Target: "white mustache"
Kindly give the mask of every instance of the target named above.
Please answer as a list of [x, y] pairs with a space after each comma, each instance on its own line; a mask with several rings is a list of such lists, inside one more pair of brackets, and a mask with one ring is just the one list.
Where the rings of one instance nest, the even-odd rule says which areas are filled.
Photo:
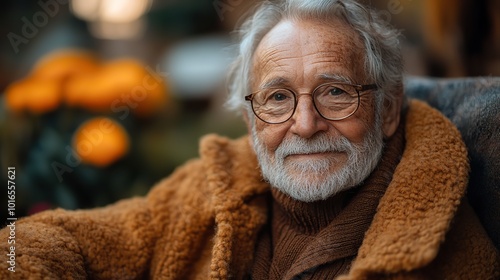
[[294, 136], [285, 140], [280, 144], [275, 152], [276, 159], [283, 159], [288, 156], [292, 155], [303, 154], [307, 154], [335, 152], [347, 152], [351, 151], [355, 148], [353, 144], [344, 136], [340, 136], [333, 140], [325, 134], [321, 134], [311, 139], [305, 139], [298, 136]]

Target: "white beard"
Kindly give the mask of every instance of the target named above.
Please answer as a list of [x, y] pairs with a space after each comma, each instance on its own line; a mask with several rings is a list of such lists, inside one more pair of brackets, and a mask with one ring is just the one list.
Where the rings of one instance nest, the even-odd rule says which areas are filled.
[[[382, 154], [383, 146], [383, 136], [380, 121], [375, 121], [375, 126], [370, 130], [361, 144], [353, 144], [343, 136], [331, 140], [326, 133], [316, 135], [310, 139], [305, 139], [298, 136], [294, 136], [288, 139], [284, 139], [275, 152], [274, 161], [260, 140], [255, 129], [255, 124], [252, 128], [252, 136], [254, 147], [264, 179], [268, 181], [271, 186], [299, 201], [308, 202], [326, 199], [340, 192], [358, 185], [371, 174], [377, 165]], [[284, 161], [287, 156], [293, 154], [317, 153], [320, 152], [341, 152], [347, 154], [347, 162], [334, 172], [330, 171], [331, 165], [339, 165], [339, 159], [332, 157], [327, 157], [323, 159], [307, 161]]]

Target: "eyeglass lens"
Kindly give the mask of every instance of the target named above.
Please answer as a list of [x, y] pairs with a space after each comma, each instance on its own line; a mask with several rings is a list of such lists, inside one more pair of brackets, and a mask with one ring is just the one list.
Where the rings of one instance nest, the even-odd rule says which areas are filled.
[[[334, 83], [331, 83], [318, 86], [312, 94], [314, 104], [320, 115], [327, 119], [334, 120], [342, 119], [352, 114], [356, 111], [359, 104], [359, 96], [357, 90], [351, 85]], [[280, 123], [289, 119], [293, 114], [295, 110], [297, 102], [297, 95], [289, 89], [275, 89], [271, 88], [256, 93], [252, 101], [252, 106], [255, 114], [262, 120], [269, 123]]]

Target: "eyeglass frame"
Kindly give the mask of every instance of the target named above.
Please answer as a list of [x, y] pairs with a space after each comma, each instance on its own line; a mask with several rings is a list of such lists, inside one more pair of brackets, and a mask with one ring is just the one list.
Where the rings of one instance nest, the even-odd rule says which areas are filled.
[[[327, 120], [336, 121], [343, 120], [351, 116], [356, 113], [359, 108], [360, 104], [360, 92], [371, 90], [377, 90], [378, 86], [375, 84], [367, 84], [363, 85], [359, 84], [354, 84], [343, 82], [329, 82], [318, 85], [312, 92], [304, 94], [298, 94], [294, 91], [288, 88], [281, 88], [290, 92], [294, 95], [295, 102], [293, 110], [289, 117], [283, 121], [277, 122], [270, 122], [263, 119], [256, 113], [253, 104], [253, 100], [255, 95], [262, 91], [257, 91], [250, 94], [244, 97], [245, 101], [250, 101], [252, 110], [255, 116], [265, 123], [272, 124], [281, 124], [286, 122], [292, 118], [296, 110], [298, 103], [298, 95], [311, 95], [314, 107], [320, 116]], [[355, 110], [351, 113], [344, 117], [335, 119], [327, 118], [318, 110], [313, 94], [319, 88], [326, 85], [336, 85], [352, 86], [356, 90], [357, 96], [357, 105]]]

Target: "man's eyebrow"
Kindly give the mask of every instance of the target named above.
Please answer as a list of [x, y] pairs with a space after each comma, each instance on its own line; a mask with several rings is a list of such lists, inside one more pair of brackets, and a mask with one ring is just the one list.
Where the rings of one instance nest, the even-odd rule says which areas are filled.
[[263, 84], [260, 88], [261, 90], [263, 89], [280, 87], [284, 86], [288, 84], [288, 80], [282, 77], [278, 77], [270, 80]]
[[337, 74], [331, 74], [325, 73], [327, 74], [319, 74], [318, 77], [321, 80], [335, 82], [353, 83], [350, 79], [344, 76]]
[[[284, 87], [288, 85], [289, 84], [289, 80], [285, 78], [281, 77], [275, 77], [277, 78], [273, 78], [266, 82], [261, 86], [260, 85], [260, 90], [265, 89], [271, 88]], [[332, 74], [324, 73], [326, 74], [321, 74], [317, 76], [319, 79], [328, 82], [335, 82], [352, 83], [351, 79], [348, 78], [344, 76], [337, 74]]]

